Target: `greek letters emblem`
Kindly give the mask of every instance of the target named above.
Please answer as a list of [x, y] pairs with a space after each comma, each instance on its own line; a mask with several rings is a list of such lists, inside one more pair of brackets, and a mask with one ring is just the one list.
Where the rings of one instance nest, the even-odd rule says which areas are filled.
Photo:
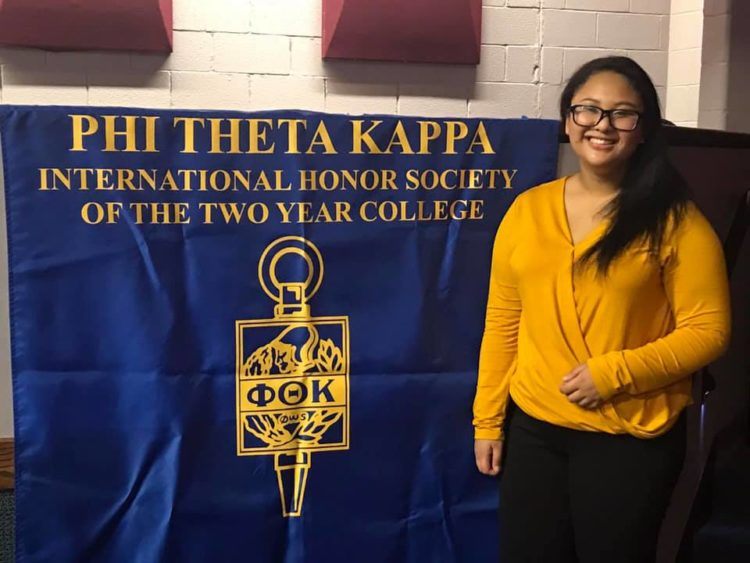
[[[283, 514], [288, 517], [301, 515], [312, 452], [347, 450], [349, 446], [349, 322], [346, 316], [312, 317], [310, 300], [321, 288], [324, 270], [323, 256], [312, 242], [301, 237], [287, 236], [270, 243], [259, 259], [258, 274], [262, 290], [275, 302], [273, 318], [236, 321], [236, 370], [237, 456], [273, 455]], [[297, 273], [288, 280], [279, 280], [285, 262], [286, 274]]]

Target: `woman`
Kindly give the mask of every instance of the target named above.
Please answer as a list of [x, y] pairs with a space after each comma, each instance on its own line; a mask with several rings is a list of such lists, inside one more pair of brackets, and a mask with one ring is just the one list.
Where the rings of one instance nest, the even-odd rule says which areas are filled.
[[659, 527], [683, 461], [685, 442], [683, 409], [691, 402], [691, 374], [720, 356], [727, 344], [730, 327], [727, 277], [720, 243], [706, 219], [689, 200], [685, 181], [667, 160], [657, 93], [649, 77], [635, 62], [622, 56], [592, 60], [574, 73], [561, 97], [561, 117], [580, 166], [578, 173], [534, 188], [517, 197], [504, 218], [495, 240], [485, 330], [481, 349], [474, 412], [476, 464], [482, 473], [495, 476], [501, 471], [501, 563], [540, 561], [637, 562], [653, 561]]

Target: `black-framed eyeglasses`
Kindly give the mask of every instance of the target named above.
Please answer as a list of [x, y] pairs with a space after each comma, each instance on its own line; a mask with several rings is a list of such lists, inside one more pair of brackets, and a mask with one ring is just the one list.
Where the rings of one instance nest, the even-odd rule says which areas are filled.
[[585, 127], [593, 127], [600, 123], [605, 116], [609, 118], [610, 125], [615, 129], [621, 131], [632, 131], [636, 129], [641, 118], [641, 114], [635, 110], [619, 109], [605, 110], [596, 106], [583, 104], [570, 105], [569, 111], [573, 120], [577, 125]]

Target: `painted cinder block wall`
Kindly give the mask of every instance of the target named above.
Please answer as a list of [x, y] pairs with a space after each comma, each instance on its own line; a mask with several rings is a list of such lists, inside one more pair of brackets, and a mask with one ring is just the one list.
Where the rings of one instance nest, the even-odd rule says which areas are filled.
[[644, 65], [658, 84], [663, 99], [666, 94], [670, 12], [670, 0], [484, 0], [481, 63], [478, 67], [346, 62], [325, 63], [320, 60], [321, 0], [174, 0], [174, 52], [170, 57], [112, 53], [48, 53], [31, 50], [3, 49], [0, 53], [2, 69], [1, 101], [7, 103], [118, 105], [160, 107], [251, 109], [291, 108], [354, 113], [370, 112], [471, 117], [555, 116], [559, 87], [577, 65], [592, 57], [612, 53], [629, 54]]
[[704, 0], [671, 0], [670, 33], [668, 45], [668, 63], [667, 90], [668, 102], [665, 113], [666, 118], [679, 125], [689, 127], [696, 127], [698, 123], [703, 40]]
[[[698, 94], [699, 88], [693, 88], [696, 69], [679, 52], [682, 38], [702, 36], [701, 16], [677, 17], [683, 13], [700, 11], [701, 0], [484, 0], [481, 63], [478, 67], [320, 61], [321, 0], [174, 0], [174, 52], [170, 57], [122, 53], [66, 53], [0, 48], [0, 102], [10, 104], [45, 104], [253, 110], [289, 108], [348, 113], [386, 113], [410, 115], [476, 117], [556, 117], [558, 93], [575, 68], [590, 58], [613, 53], [630, 55], [644, 65], [656, 83], [667, 110], [680, 123], [696, 123], [695, 100], [684, 100], [684, 93]], [[7, 265], [4, 224], [0, 222], [0, 437], [13, 436], [8, 328]], [[692, 111], [673, 114], [687, 105]], [[693, 42], [683, 50], [700, 48]], [[669, 22], [679, 21], [671, 31]]]

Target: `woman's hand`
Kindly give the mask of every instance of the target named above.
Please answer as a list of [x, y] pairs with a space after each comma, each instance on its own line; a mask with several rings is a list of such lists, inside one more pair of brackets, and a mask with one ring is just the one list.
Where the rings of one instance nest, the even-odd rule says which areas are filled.
[[559, 389], [567, 398], [571, 402], [585, 409], [594, 409], [600, 406], [603, 399], [594, 385], [591, 373], [586, 364], [581, 364], [568, 373], [563, 379]]
[[502, 452], [502, 440], [497, 440], [477, 439], [474, 444], [475, 458], [478, 470], [483, 474], [491, 476], [495, 476], [499, 474], [501, 468]]

